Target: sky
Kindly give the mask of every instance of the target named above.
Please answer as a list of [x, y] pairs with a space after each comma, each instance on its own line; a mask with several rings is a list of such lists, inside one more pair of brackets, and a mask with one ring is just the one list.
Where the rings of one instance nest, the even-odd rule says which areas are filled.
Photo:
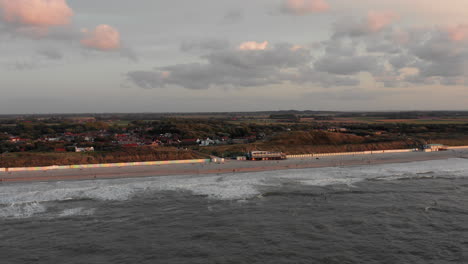
[[281, 110], [395, 111], [418, 110], [468, 110], [468, 2], [464, 0], [200, 0], [0, 0], [0, 114], [120, 112], [211, 112]]

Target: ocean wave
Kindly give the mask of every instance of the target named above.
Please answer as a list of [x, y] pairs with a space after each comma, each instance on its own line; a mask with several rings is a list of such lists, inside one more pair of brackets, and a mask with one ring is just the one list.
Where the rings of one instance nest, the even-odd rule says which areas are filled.
[[96, 209], [94, 208], [86, 209], [82, 207], [79, 207], [77, 208], [66, 209], [62, 211], [62, 212], [57, 215], [60, 217], [64, 217], [81, 216], [85, 216], [92, 215], [94, 214]]
[[15, 203], [0, 207], [0, 218], [29, 218], [35, 215], [40, 213], [44, 213], [46, 211], [46, 207], [42, 204], [37, 202], [29, 202], [27, 203], [15, 204]]
[[[182, 191], [204, 196], [214, 199], [229, 200], [238, 200], [254, 198], [268, 190], [277, 189], [289, 184], [295, 184], [315, 186], [340, 185], [346, 185], [352, 188], [355, 183], [367, 180], [390, 180], [413, 179], [417, 177], [468, 177], [468, 163], [463, 159], [443, 160], [419, 162], [400, 164], [393, 164], [303, 169], [233, 174], [221, 176], [217, 175], [171, 176], [144, 178], [77, 181], [46, 183], [8, 184], [0, 186], [0, 217], [9, 217], [13, 215], [30, 216], [43, 212], [45, 202], [61, 202], [85, 200], [112, 201], [120, 201], [130, 199], [136, 195], [147, 192], [170, 191]], [[72, 215], [72, 211], [66, 211]]]

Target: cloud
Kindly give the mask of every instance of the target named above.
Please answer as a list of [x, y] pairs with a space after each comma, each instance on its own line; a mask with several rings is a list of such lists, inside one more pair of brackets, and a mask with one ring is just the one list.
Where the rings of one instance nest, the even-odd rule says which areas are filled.
[[40, 55], [48, 59], [53, 60], [59, 60], [63, 58], [63, 54], [59, 51], [57, 49], [47, 48], [42, 48], [37, 51], [39, 55]]
[[138, 55], [132, 48], [128, 47], [121, 47], [119, 51], [121, 56], [130, 60], [134, 62], [138, 62], [139, 61], [139, 57]]
[[119, 49], [121, 45], [120, 34], [116, 29], [108, 25], [98, 25], [94, 30], [90, 31], [86, 29], [82, 30], [85, 36], [81, 41], [81, 44], [85, 47], [102, 51], [110, 51]]
[[[299, 68], [305, 68], [311, 60], [310, 52], [305, 50], [299, 50], [295, 51], [291, 50], [291, 45], [282, 44], [274, 46], [270, 49], [258, 50], [248, 50], [232, 49], [220, 51], [215, 51], [207, 55], [201, 57], [206, 63], [194, 63], [182, 64], [160, 67], [153, 71], [140, 71], [130, 72], [126, 75], [130, 81], [139, 86], [145, 88], [159, 88], [169, 86], [179, 86], [191, 89], [206, 89], [212, 87], [246, 87], [261, 86], [281, 83], [295, 79]], [[286, 71], [289, 69], [295, 69], [296, 73]]]
[[340, 75], [352, 75], [361, 72], [374, 72], [379, 70], [382, 68], [379, 64], [378, 59], [372, 56], [354, 56], [350, 57], [344, 56], [328, 55], [318, 60], [314, 65], [316, 70], [333, 74]]
[[468, 25], [462, 24], [461, 25], [451, 26], [447, 28], [447, 31], [451, 40], [457, 42], [463, 41], [467, 39], [468, 37]]
[[[120, 34], [116, 29], [108, 25], [100, 25], [91, 31], [86, 29], [81, 32], [71, 23], [71, 19], [74, 14], [72, 9], [68, 5], [66, 0], [0, 0], [0, 33], [6, 36], [31, 38], [35, 40], [52, 41], [59, 43], [81, 43], [82, 47], [103, 51], [107, 51], [120, 49], [121, 45]], [[63, 56], [58, 52], [48, 49], [37, 52], [46, 58], [55, 60], [59, 59]], [[133, 60], [137, 60], [134, 54], [129, 48], [121, 50], [121, 54]], [[19, 63], [17, 68], [28, 68]]]
[[34, 61], [19, 60], [17, 61], [11, 62], [6, 64], [6, 68], [9, 70], [20, 71], [25, 71], [34, 70], [41, 67], [38, 63]]
[[210, 39], [208, 40], [198, 40], [186, 41], [182, 42], [181, 47], [180, 45], [180, 50], [184, 52], [205, 52], [218, 51], [222, 50], [227, 49], [231, 46], [230, 45], [229, 41], [225, 40], [215, 39]]
[[304, 15], [312, 13], [318, 13], [327, 11], [330, 7], [328, 3], [324, 0], [286, 0], [284, 4], [283, 3], [282, 11], [285, 13], [297, 15]]
[[253, 41], [248, 41], [250, 42], [244, 42], [239, 45], [239, 50], [245, 50], [243, 51], [252, 50], [264, 50], [268, 48], [269, 42], [267, 41], [261, 42], [261, 43]]
[[415, 59], [413, 56], [403, 53], [401, 54], [399, 54], [389, 57], [388, 61], [393, 68], [397, 70], [407, 67], [410, 65], [413, 65], [415, 61]]
[[[387, 28], [376, 32], [366, 31], [363, 35], [345, 33], [344, 27], [338, 27], [331, 41], [325, 42], [327, 53], [315, 62], [315, 70], [344, 75], [352, 75], [359, 71], [369, 72], [377, 82], [380, 82], [389, 87], [413, 85], [417, 84], [422, 85], [467, 85], [466, 76], [468, 76], [468, 52], [467, 39], [468, 27], [462, 24], [439, 27], [425, 27], [411, 28], [406, 30]], [[346, 56], [340, 55], [340, 49], [333, 48], [337, 41], [350, 43], [360, 51]], [[397, 36], [405, 36], [404, 41]]]
[[398, 17], [396, 14], [390, 11], [369, 11], [365, 19], [357, 20], [352, 17], [346, 17], [338, 21], [334, 25], [335, 38], [344, 36], [357, 37], [373, 34], [380, 32], [389, 27]]
[[320, 72], [315, 70], [311, 68], [302, 68], [292, 81], [293, 83], [302, 84], [300, 85], [309, 84], [317, 84], [323, 87], [335, 87], [356, 86], [360, 84], [359, 78], [352, 76], [342, 76], [324, 72]]
[[252, 87], [283, 84], [307, 85], [311, 84], [327, 87], [359, 86], [362, 79], [363, 84], [390, 87], [405, 87], [417, 85], [468, 85], [466, 78], [468, 74], [468, 25], [464, 24], [447, 26], [417, 27], [405, 28], [395, 23], [399, 17], [394, 11], [371, 11], [360, 18], [346, 17], [335, 23], [329, 39], [314, 45], [273, 44], [267, 41], [262, 42], [250, 41], [235, 45], [222, 41], [209, 40], [182, 43], [182, 51], [203, 51], [197, 62], [165, 66], [148, 71], [134, 71], [127, 74], [128, 80], [136, 85], [144, 88], [183, 87], [190, 89], [206, 89], [212, 87]]
[[295, 49], [295, 45], [287, 44], [278, 44], [266, 49], [254, 49], [250, 50], [230, 49], [215, 51], [201, 57], [204, 62], [181, 64], [159, 67], [152, 71], [135, 71], [127, 73], [127, 80], [142, 88], [160, 88], [172, 86], [184, 87], [190, 89], [207, 89], [213, 87], [252, 87], [286, 83], [303, 84], [309, 83], [318, 84], [325, 87], [334, 86], [350, 86], [358, 84], [359, 80], [352, 77], [317, 72], [311, 66], [313, 59], [310, 50], [305, 48]]
[[379, 90], [366, 90], [357, 88], [346, 88], [344, 89], [335, 89], [321, 90], [310, 92], [304, 95], [306, 97], [310, 97], [311, 99], [327, 101], [363, 101], [367, 102], [375, 100], [392, 95], [391, 91]]
[[390, 24], [398, 17], [395, 13], [390, 11], [378, 12], [374, 11], [370, 11], [368, 14], [367, 21], [367, 25], [368, 29], [372, 32], [376, 32], [380, 31]]
[[7, 23], [25, 26], [44, 27], [66, 25], [70, 23], [70, 20], [73, 15], [73, 11], [64, 0], [0, 0], [0, 7], [2, 10], [2, 20]]
[[354, 14], [356, 14], [370, 10], [388, 10], [407, 18], [414, 25], [418, 26], [439, 24], [440, 25], [454, 23], [455, 20], [458, 23], [468, 23], [468, 2], [465, 0], [452, 0], [444, 2], [437, 0], [351, 0], [329, 0], [334, 2], [337, 10], [344, 14], [349, 14], [351, 9]]
[[234, 23], [238, 22], [242, 20], [244, 16], [242, 10], [238, 9], [232, 9], [228, 11], [227, 12], [223, 17], [223, 21], [227, 23]]
[[415, 58], [415, 62], [408, 66], [416, 67], [419, 72], [418, 76], [423, 79], [434, 79], [446, 82], [445, 78], [453, 79], [457, 77], [465, 77], [468, 73], [468, 48], [464, 42], [458, 36], [454, 39], [450, 28], [464, 29], [464, 26], [453, 26], [449, 28], [440, 28], [426, 29], [423, 34], [419, 35], [417, 33], [411, 34], [413, 37], [405, 47], [408, 53]]

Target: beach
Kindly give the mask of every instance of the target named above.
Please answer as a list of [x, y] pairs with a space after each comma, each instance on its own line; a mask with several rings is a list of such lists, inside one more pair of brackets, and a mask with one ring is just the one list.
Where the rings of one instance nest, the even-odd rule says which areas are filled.
[[435, 152], [420, 152], [392, 153], [361, 155], [353, 155], [333, 156], [314, 158], [298, 158], [274, 161], [245, 161], [227, 160], [223, 163], [215, 163], [179, 164], [148, 166], [99, 168], [66, 169], [60, 170], [23, 171], [15, 172], [0, 172], [0, 179], [1, 183], [21, 182], [79, 180], [119, 178], [129, 178], [158, 176], [181, 175], [220, 174], [229, 174], [266, 171], [312, 168], [353, 166], [413, 162], [418, 161], [439, 160], [453, 158], [468, 158], [468, 149], [454, 149], [454, 150]]
[[[5, 263], [171, 263], [410, 263], [414, 264], [441, 263], [467, 263], [468, 179], [467, 151], [338, 156], [315, 159], [292, 159], [283, 161], [249, 162], [228, 161], [224, 164], [145, 166], [74, 170], [62, 170], [13, 173], [8, 176], [25, 181], [0, 184], [0, 253]], [[30, 182], [41, 173], [53, 178], [48, 181]], [[90, 173], [95, 173], [97, 180], [84, 180], [94, 176]]]

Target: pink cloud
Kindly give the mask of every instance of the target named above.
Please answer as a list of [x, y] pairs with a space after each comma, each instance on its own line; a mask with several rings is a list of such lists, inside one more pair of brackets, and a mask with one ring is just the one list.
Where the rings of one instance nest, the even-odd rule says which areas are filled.
[[70, 23], [70, 19], [73, 15], [73, 11], [64, 0], [0, 0], [0, 8], [2, 11], [2, 19], [8, 23], [42, 27], [65, 25]]
[[328, 3], [324, 0], [287, 0], [284, 6], [284, 10], [297, 15], [303, 15], [311, 13], [317, 13], [327, 11], [330, 7]]
[[306, 49], [304, 46], [298, 45], [294, 45], [289, 49], [292, 51], [297, 51], [301, 50]]
[[83, 39], [81, 40], [81, 44], [86, 47], [103, 51], [108, 51], [115, 50], [120, 48], [120, 33], [114, 28], [108, 25], [98, 25], [92, 32], [86, 29], [82, 31], [85, 35]]
[[367, 22], [367, 23], [369, 30], [373, 32], [377, 32], [381, 30], [392, 23], [394, 20], [398, 18], [398, 16], [393, 12], [389, 11], [379, 12], [372, 11], [368, 13]]
[[468, 25], [457, 25], [459, 26], [455, 26], [449, 27], [446, 29], [448, 33], [450, 39], [455, 42], [459, 42], [467, 39], [468, 37]]
[[244, 42], [240, 44], [239, 49], [240, 50], [264, 50], [268, 48], [269, 43], [270, 42], [266, 41], [259, 43], [254, 41], [250, 41], [248, 42]]

